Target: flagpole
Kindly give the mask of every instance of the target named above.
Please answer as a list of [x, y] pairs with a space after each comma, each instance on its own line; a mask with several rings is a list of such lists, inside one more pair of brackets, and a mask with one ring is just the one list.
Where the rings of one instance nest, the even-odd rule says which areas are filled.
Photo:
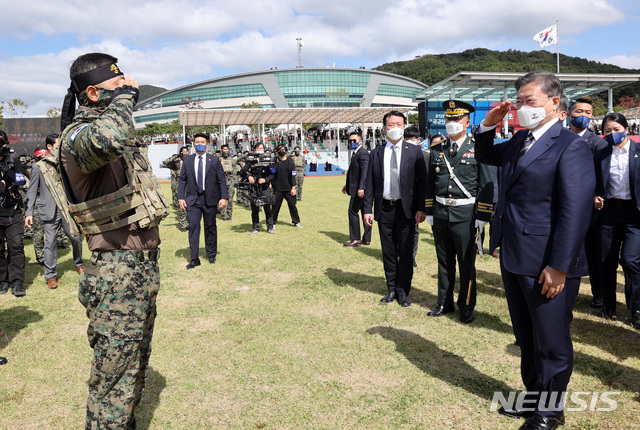
[[558, 20], [556, 20], [556, 35], [557, 53], [557, 71], [558, 75], [560, 73], [559, 58], [559, 33]]

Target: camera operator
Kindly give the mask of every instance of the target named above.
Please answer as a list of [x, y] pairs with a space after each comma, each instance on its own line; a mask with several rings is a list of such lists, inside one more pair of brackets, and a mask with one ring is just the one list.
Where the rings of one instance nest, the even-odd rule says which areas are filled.
[[248, 181], [250, 189], [249, 195], [252, 217], [253, 231], [249, 234], [254, 235], [259, 234], [259, 217], [260, 207], [264, 208], [267, 226], [267, 230], [269, 234], [275, 234], [273, 221], [271, 204], [272, 202], [271, 192], [269, 187], [274, 177], [275, 171], [273, 164], [273, 160], [269, 155], [265, 154], [263, 142], [259, 142], [254, 147], [254, 153], [246, 157], [246, 162], [240, 172], [240, 176]]
[[278, 158], [275, 165], [275, 176], [272, 183], [272, 187], [274, 192], [275, 202], [273, 206], [273, 216], [274, 228], [277, 223], [279, 213], [283, 199], [286, 199], [292, 221], [295, 227], [301, 228], [299, 215], [296, 205], [296, 167], [294, 161], [287, 157], [287, 152], [285, 144], [280, 144], [277, 148], [277, 152]]
[[[19, 188], [26, 183], [21, 163], [12, 156], [8, 147], [8, 138], [5, 132], [0, 131], [0, 294], [6, 293], [10, 287], [15, 297], [22, 297], [26, 295], [23, 283], [25, 274], [25, 259], [23, 243], [24, 227], [23, 217], [21, 209], [22, 201]], [[8, 249], [8, 255], [4, 248], [5, 238]], [[10, 274], [8, 270], [10, 265]]]

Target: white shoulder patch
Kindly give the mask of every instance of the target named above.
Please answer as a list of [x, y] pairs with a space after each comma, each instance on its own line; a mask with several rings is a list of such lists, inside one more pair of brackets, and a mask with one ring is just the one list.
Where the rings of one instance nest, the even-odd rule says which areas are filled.
[[69, 138], [70, 141], [75, 141], [75, 139], [80, 132], [85, 128], [91, 124], [87, 123], [86, 123], [75, 130], [74, 132]]

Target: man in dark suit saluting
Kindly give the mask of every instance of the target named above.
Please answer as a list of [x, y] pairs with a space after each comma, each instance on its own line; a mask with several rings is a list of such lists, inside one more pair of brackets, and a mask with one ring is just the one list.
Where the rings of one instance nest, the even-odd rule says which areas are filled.
[[503, 102], [490, 111], [476, 133], [476, 159], [480, 162], [501, 167], [501, 184], [492, 237], [492, 247], [501, 242], [500, 260], [502, 276], [517, 344], [521, 347], [521, 373], [527, 393], [527, 407], [503, 406], [499, 412], [508, 416], [528, 418], [521, 429], [554, 429], [564, 423], [563, 400], [573, 367], [573, 350], [569, 327], [581, 277], [587, 274], [584, 241], [589, 224], [595, 189], [595, 175], [591, 150], [584, 139], [562, 127], [555, 114], [560, 102], [562, 87], [557, 77], [550, 72], [531, 72], [516, 80], [517, 100], [515, 105], [520, 125], [527, 128], [516, 133], [509, 141], [494, 145], [495, 127], [514, 105], [509, 101]]
[[404, 141], [403, 137], [406, 119], [402, 112], [392, 111], [383, 116], [383, 123], [386, 134], [386, 144], [375, 148], [370, 155], [365, 191], [364, 212], [365, 225], [371, 226], [374, 219], [378, 222], [388, 293], [381, 299], [381, 303], [388, 303], [397, 299], [399, 304], [404, 307], [410, 306], [409, 295], [413, 273], [413, 253], [414, 226], [425, 220], [425, 200], [426, 168], [420, 147]]
[[178, 196], [180, 209], [186, 210], [189, 224], [189, 241], [191, 256], [191, 260], [185, 268], [190, 269], [201, 264], [198, 256], [200, 231], [200, 218], [204, 219], [206, 253], [210, 264], [215, 263], [217, 252], [217, 233], [216, 220], [217, 206], [221, 209], [225, 208], [229, 197], [223, 168], [218, 158], [206, 153], [207, 141], [206, 135], [202, 133], [196, 133], [194, 139], [196, 153], [184, 158], [179, 179]]
[[364, 225], [364, 233], [361, 240], [359, 215], [361, 211], [364, 224], [364, 198], [366, 179], [370, 155], [362, 145], [362, 136], [356, 131], [349, 134], [349, 146], [354, 150], [346, 176], [346, 183], [341, 191], [351, 197], [348, 209], [350, 240], [343, 245], [346, 247], [353, 247], [361, 245], [369, 245], [371, 241], [371, 226]]

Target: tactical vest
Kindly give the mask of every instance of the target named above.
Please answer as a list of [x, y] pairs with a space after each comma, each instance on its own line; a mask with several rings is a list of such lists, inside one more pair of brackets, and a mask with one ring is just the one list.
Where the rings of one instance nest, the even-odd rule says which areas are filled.
[[[84, 202], [73, 204], [68, 201], [69, 192], [64, 193], [67, 205], [57, 205], [61, 211], [66, 207], [73, 225], [83, 234], [97, 234], [121, 228], [135, 222], [140, 228], [149, 228], [157, 226], [169, 214], [169, 205], [163, 194], [157, 179], [153, 174], [145, 153], [140, 151], [136, 146], [128, 144], [121, 158], [124, 162], [128, 184], [116, 191], [100, 197]], [[61, 134], [61, 138], [68, 134], [69, 130], [77, 128], [79, 124], [74, 122]], [[63, 171], [61, 184], [66, 188], [70, 185]]]
[[293, 155], [289, 157], [294, 161], [294, 162], [296, 169], [296, 170], [300, 171], [300, 170], [304, 171], [306, 167], [306, 165], [305, 160], [303, 155]]
[[233, 158], [229, 157], [225, 159], [222, 155], [219, 159], [225, 173], [225, 176], [230, 176], [235, 175], [237, 166], [236, 162]]

